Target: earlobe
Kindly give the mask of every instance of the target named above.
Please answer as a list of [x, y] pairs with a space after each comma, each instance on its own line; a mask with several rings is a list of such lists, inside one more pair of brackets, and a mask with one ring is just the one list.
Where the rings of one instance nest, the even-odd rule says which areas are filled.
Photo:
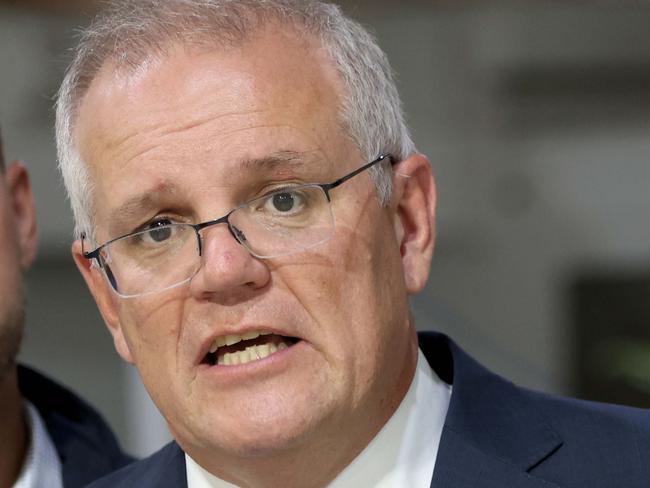
[[435, 183], [428, 160], [423, 155], [415, 154], [401, 162], [395, 169], [395, 197], [396, 212], [395, 231], [400, 249], [405, 283], [408, 293], [413, 294], [417, 293], [423, 289], [429, 276], [429, 269], [433, 254], [435, 238], [435, 224], [436, 196]]
[[92, 261], [83, 256], [82, 245], [81, 240], [75, 240], [72, 245], [72, 252], [73, 258], [93, 297], [97, 305], [107, 327], [113, 338], [116, 350], [121, 357], [126, 361], [130, 363], [134, 362], [133, 356], [129, 347], [120, 321], [114, 294], [109, 287], [110, 286], [104, 278], [101, 271], [92, 265]]

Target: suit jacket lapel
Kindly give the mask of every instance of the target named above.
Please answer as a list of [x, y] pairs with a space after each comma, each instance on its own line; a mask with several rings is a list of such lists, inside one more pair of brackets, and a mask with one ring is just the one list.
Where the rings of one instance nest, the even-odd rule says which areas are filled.
[[529, 474], [530, 470], [550, 457], [562, 444], [561, 438], [518, 387], [483, 368], [444, 335], [433, 333], [420, 334], [420, 345], [431, 366], [441, 379], [454, 386], [442, 436], [432, 483], [433, 488], [460, 487], [483, 488], [523, 487], [530, 488], [558, 488], [557, 484], [548, 482]]
[[465, 488], [560, 488], [558, 485], [535, 477], [516, 466], [491, 454], [486, 453], [474, 446], [463, 436], [446, 427], [445, 427], [432, 481], [431, 488], [444, 488], [448, 487]]

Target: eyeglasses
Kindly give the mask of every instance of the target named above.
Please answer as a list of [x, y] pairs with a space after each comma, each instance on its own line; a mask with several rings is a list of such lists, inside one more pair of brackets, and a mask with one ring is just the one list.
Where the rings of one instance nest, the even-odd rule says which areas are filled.
[[[221, 218], [196, 224], [174, 223], [164, 218], [148, 223], [145, 228], [111, 240], [89, 252], [82, 252], [85, 258], [95, 260], [117, 295], [124, 298], [136, 297], [164, 291], [188, 282], [200, 269], [203, 243], [201, 233], [203, 229], [219, 224], [226, 224], [232, 236], [254, 257], [266, 259], [289, 255], [303, 251], [323, 243], [333, 235], [335, 225], [331, 206], [330, 191], [357, 175], [383, 161], [389, 161], [393, 166], [396, 162], [391, 155], [381, 155], [377, 159], [330, 183], [296, 185], [281, 188], [236, 207]], [[82, 247], [85, 238], [82, 234]]]

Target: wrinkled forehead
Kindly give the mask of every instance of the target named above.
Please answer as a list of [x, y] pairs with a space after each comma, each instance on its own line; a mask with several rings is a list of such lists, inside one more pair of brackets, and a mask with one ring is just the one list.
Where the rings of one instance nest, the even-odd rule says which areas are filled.
[[[342, 100], [338, 74], [319, 44], [285, 31], [273, 31], [255, 40], [224, 51], [210, 51], [179, 46], [164, 57], [151, 58], [135, 69], [125, 71], [108, 64], [102, 68], [86, 93], [79, 110], [76, 136], [81, 156], [90, 171], [96, 202], [111, 206], [142, 188], [153, 191], [158, 187], [169, 187], [169, 181], [191, 181], [207, 188], [235, 179], [244, 170], [256, 171], [250, 161], [264, 162], [263, 167], [285, 172], [309, 162], [324, 164], [337, 158], [336, 153], [349, 142], [339, 118]], [[219, 183], [199, 180], [201, 169], [219, 160]], [[155, 172], [158, 180], [147, 185], [132, 178], [136, 174], [145, 178]], [[198, 172], [193, 180], [188, 174], [189, 168]], [[284, 159], [277, 154], [294, 155]], [[292, 164], [278, 164], [285, 159]]]
[[[295, 111], [302, 110], [306, 126], [313, 116], [339, 114], [343, 107], [343, 86], [337, 70], [319, 41], [291, 29], [269, 26], [254, 37], [226, 49], [217, 50], [206, 45], [174, 45], [141, 61], [137, 66], [109, 61], [99, 70], [83, 96], [77, 111], [75, 137], [81, 154], [102, 138], [112, 137], [108, 145], [116, 145], [133, 134], [127, 133], [137, 127], [146, 131], [159, 115], [171, 112], [179, 125], [195, 123], [203, 117], [226, 117], [247, 111], [282, 108]], [[205, 99], [208, 89], [218, 93], [209, 103]], [[120, 106], [122, 111], [113, 109]]]

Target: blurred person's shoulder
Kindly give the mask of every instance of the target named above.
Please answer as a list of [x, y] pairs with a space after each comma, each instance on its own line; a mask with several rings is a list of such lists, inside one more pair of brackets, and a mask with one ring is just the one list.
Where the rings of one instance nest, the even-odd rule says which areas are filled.
[[33, 369], [21, 365], [18, 369], [19, 388], [23, 397], [33, 405], [41, 418], [61, 460], [63, 481], [66, 488], [70, 488], [83, 486], [134, 461], [134, 459], [123, 452], [113, 432], [100, 414], [84, 400], [67, 388]]

